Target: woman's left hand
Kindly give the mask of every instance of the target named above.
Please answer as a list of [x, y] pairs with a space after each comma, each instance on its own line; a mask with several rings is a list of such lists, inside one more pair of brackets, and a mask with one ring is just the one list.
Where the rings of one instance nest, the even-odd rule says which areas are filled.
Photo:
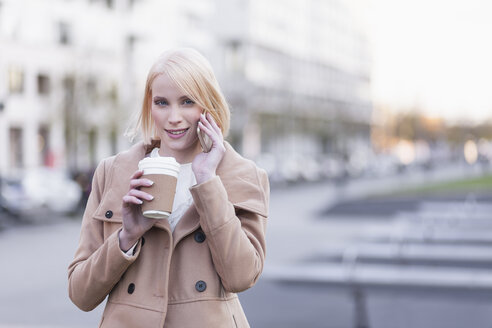
[[212, 140], [212, 147], [210, 151], [206, 153], [202, 152], [195, 157], [192, 163], [192, 169], [195, 175], [198, 184], [202, 183], [210, 179], [216, 175], [216, 170], [225, 153], [224, 139], [220, 129], [210, 114], [208, 112], [206, 118], [205, 115], [201, 114], [198, 125], [203, 132]]

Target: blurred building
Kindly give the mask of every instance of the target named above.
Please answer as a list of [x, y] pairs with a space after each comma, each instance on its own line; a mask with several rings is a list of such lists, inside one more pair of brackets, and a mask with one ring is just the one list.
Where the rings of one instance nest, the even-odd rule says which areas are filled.
[[43, 166], [66, 167], [74, 171], [92, 168], [102, 158], [128, 147], [129, 143], [123, 136], [133, 113], [139, 109], [147, 72], [155, 58], [165, 49], [178, 46], [193, 46], [210, 59], [231, 106], [233, 119], [229, 140], [248, 157], [255, 158], [266, 153], [278, 158], [302, 155], [309, 156], [334, 152], [347, 155], [354, 149], [368, 147], [371, 104], [369, 93], [369, 60], [366, 41], [357, 17], [357, 0], [273, 0], [269, 1], [251, 0], [70, 0], [0, 0], [0, 174], [5, 174], [16, 168]]
[[367, 43], [363, 30], [363, 21], [359, 19], [357, 1], [345, 0], [272, 0], [268, 1], [254, 0], [218, 0], [219, 6], [224, 13], [217, 17], [219, 22], [217, 34], [224, 51], [223, 85], [233, 108], [233, 114], [236, 118], [233, 132], [238, 139], [242, 139], [243, 151], [248, 157], [254, 157], [260, 153], [272, 153], [278, 158], [300, 155], [314, 156], [322, 153], [335, 152], [349, 154], [357, 148], [369, 146], [369, 125], [372, 107], [370, 97], [370, 60]]
[[120, 147], [121, 110], [124, 106], [122, 91], [127, 90], [123, 67], [128, 67], [128, 59], [124, 48], [127, 35], [119, 32], [124, 31], [125, 11], [116, 7], [116, 3], [111, 2], [50, 0], [46, 1], [20, 0], [5, 0], [0, 2], [0, 99], [2, 109], [0, 113], [0, 148], [2, 152], [0, 159], [0, 173], [11, 173], [12, 169], [42, 166], [67, 167], [73, 170], [90, 168], [101, 158], [117, 151]]

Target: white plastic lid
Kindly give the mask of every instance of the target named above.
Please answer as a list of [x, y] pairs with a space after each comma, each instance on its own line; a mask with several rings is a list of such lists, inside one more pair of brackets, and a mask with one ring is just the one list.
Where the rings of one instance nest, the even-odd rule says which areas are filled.
[[147, 157], [141, 160], [138, 165], [139, 170], [143, 170], [144, 174], [164, 174], [174, 176], [177, 178], [180, 170], [180, 164], [176, 161], [174, 157], [162, 157]]

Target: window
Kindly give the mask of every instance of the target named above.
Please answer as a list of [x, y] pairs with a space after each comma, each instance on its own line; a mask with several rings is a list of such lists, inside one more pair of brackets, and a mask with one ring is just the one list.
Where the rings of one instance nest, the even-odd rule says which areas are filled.
[[116, 127], [114, 125], [111, 129], [110, 134], [110, 140], [111, 150], [112, 154], [116, 154], [118, 150], [118, 132]]
[[[115, 1], [113, 0], [89, 0], [89, 3], [94, 3], [105, 6], [109, 9], [113, 9], [115, 6]], [[130, 5], [134, 2], [133, 1], [129, 1]]]
[[17, 67], [11, 66], [8, 71], [9, 87], [9, 92], [12, 94], [22, 93], [24, 89], [24, 73], [21, 69]]
[[40, 126], [38, 130], [38, 151], [42, 165], [47, 166], [51, 166], [51, 161], [49, 151], [49, 128], [46, 126]]
[[11, 155], [10, 160], [10, 167], [15, 168], [23, 168], [23, 132], [21, 128], [17, 127], [11, 127], [9, 133], [10, 155]]
[[71, 44], [71, 34], [70, 27], [67, 23], [63, 22], [60, 22], [58, 26], [59, 35], [58, 36], [58, 40], [59, 44], [63, 45], [67, 45]]
[[230, 72], [237, 73], [242, 72], [244, 63], [243, 60], [243, 56], [240, 42], [236, 40], [228, 42], [226, 49], [225, 58], [227, 68]]
[[98, 131], [96, 127], [92, 127], [89, 131], [88, 136], [89, 142], [89, 146], [88, 153], [91, 167], [95, 167], [97, 165], [96, 158], [97, 143], [98, 135]]
[[63, 94], [64, 92], [65, 103], [67, 107], [72, 106], [74, 101], [75, 87], [75, 78], [72, 76], [66, 76], [63, 80]]
[[86, 96], [90, 104], [92, 105], [96, 104], [97, 100], [98, 100], [97, 83], [95, 78], [91, 77], [89, 77], [86, 81]]
[[50, 92], [50, 80], [48, 76], [43, 74], [39, 74], [37, 77], [38, 94], [43, 95], [48, 95]]
[[128, 35], [125, 40], [126, 50], [129, 53], [133, 52], [135, 48], [135, 46], [137, 39], [135, 35]]

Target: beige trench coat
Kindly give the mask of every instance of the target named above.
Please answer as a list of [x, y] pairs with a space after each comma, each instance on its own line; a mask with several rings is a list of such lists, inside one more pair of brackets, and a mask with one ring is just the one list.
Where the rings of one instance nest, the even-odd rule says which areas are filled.
[[122, 225], [121, 209], [123, 196], [128, 191], [130, 177], [137, 169], [137, 164], [151, 148], [139, 143], [126, 151], [102, 161], [96, 170], [93, 180], [93, 188], [83, 217], [79, 245], [73, 260], [68, 269], [69, 297], [82, 310], [91, 311], [109, 295], [100, 327], [147, 327], [181, 327], [249, 327], [248, 323], [236, 294], [254, 285], [261, 273], [265, 257], [265, 231], [268, 212], [269, 186], [267, 175], [252, 162], [243, 158], [226, 142], [226, 152], [217, 170], [217, 177], [191, 188], [194, 204], [184, 213], [173, 234], [167, 220], [160, 221], [139, 240], [134, 257], [126, 258], [119, 248], [118, 234]]

